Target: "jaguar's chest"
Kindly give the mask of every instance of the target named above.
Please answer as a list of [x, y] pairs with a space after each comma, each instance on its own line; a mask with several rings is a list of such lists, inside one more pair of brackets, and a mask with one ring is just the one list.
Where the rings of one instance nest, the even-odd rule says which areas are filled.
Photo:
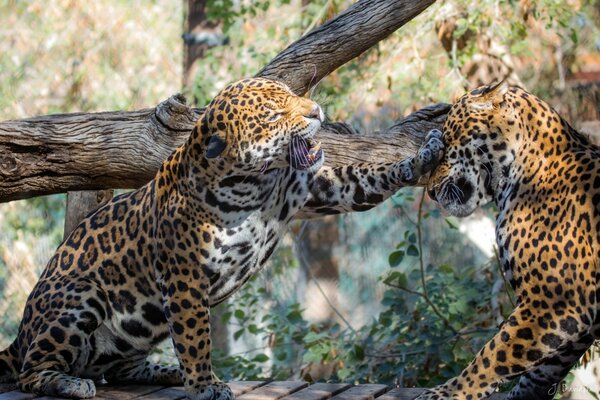
[[[268, 182], [273, 186], [260, 188], [263, 194], [250, 196], [261, 201], [244, 203], [240, 198], [236, 200], [238, 204], [245, 204], [245, 211], [219, 217], [232, 222], [214, 227], [212, 244], [203, 256], [205, 260], [204, 271], [209, 276], [211, 284], [210, 295], [210, 304], [217, 304], [237, 289], [265, 265], [285, 231], [287, 224], [304, 204], [308, 195], [308, 184], [306, 179], [294, 173], [289, 175], [283, 175], [273, 182]], [[221, 192], [225, 197], [230, 194]]]

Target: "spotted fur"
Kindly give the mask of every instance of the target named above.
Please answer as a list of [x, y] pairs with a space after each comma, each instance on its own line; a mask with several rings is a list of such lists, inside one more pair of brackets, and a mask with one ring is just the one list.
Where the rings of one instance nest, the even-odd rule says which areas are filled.
[[448, 149], [442, 161], [432, 174], [429, 184], [430, 193], [450, 214], [464, 217], [488, 201], [494, 201], [498, 207], [496, 238], [502, 264], [516, 295], [517, 306], [498, 331], [459, 376], [419, 397], [419, 399], [479, 399], [490, 395], [501, 383], [520, 376], [519, 382], [509, 395], [508, 399], [552, 399], [559, 382], [600, 333], [598, 269], [600, 265], [600, 149], [577, 132], [546, 103], [522, 89], [501, 84], [494, 87], [480, 88], [465, 95], [453, 105], [444, 127], [443, 140]]
[[[339, 168], [323, 167], [323, 154], [311, 139], [323, 122], [323, 111], [314, 101], [293, 95], [285, 85], [265, 79], [248, 79], [230, 85], [213, 99], [186, 142], [166, 160], [153, 180], [139, 189], [119, 196], [87, 217], [58, 248], [28, 299], [17, 337], [13, 344], [0, 355], [0, 381], [17, 380], [22, 391], [73, 398], [89, 398], [95, 395], [94, 381], [103, 377], [111, 383], [128, 381], [149, 384], [184, 385], [188, 399], [233, 399], [232, 391], [213, 374], [210, 357], [209, 308], [225, 299], [265, 265], [291, 219], [299, 214], [305, 217], [369, 209], [432, 168], [441, 156], [442, 143], [434, 132], [415, 158], [396, 163], [360, 164]], [[169, 336], [172, 340], [180, 366], [159, 366], [145, 360], [152, 348]]]

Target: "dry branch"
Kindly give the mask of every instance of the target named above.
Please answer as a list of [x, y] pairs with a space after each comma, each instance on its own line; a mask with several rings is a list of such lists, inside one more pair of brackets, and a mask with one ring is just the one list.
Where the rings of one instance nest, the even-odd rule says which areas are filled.
[[333, 19], [307, 34], [280, 53], [265, 67], [257, 74], [285, 82], [296, 93], [301, 95], [305, 93], [324, 77], [352, 59], [358, 56], [411, 20], [436, 1], [434, 0], [408, 1], [387, 0], [363, 0], [356, 3]]
[[[151, 109], [129, 112], [88, 113], [46, 116], [20, 120], [0, 122], [0, 202], [66, 191], [138, 187], [154, 177], [155, 172], [166, 157], [185, 140], [202, 110], [188, 107], [181, 95], [175, 95]], [[301, 94], [324, 76], [371, 47], [432, 4], [433, 0], [363, 1], [356, 3], [344, 12], [287, 48], [262, 70], [258, 75], [281, 80], [289, 85], [296, 93]], [[411, 120], [402, 121], [379, 135], [343, 135], [351, 130], [343, 124], [325, 125], [318, 135], [326, 148], [328, 164], [341, 165], [357, 161], [392, 161], [407, 157], [413, 153], [430, 127], [439, 127], [447, 110], [445, 104], [430, 110], [423, 110]]]

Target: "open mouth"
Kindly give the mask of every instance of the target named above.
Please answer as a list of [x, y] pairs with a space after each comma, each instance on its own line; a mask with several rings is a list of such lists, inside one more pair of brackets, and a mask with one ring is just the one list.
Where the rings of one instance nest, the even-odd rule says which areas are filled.
[[294, 169], [303, 170], [309, 169], [322, 161], [324, 153], [321, 147], [321, 143], [310, 139], [305, 139], [299, 136], [295, 136], [291, 138], [290, 147], [290, 164]]

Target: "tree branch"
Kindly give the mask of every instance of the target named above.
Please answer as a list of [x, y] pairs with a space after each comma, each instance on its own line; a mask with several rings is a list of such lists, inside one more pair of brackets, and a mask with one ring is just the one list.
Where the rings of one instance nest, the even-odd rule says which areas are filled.
[[259, 72], [258, 76], [267, 77], [285, 82], [294, 92], [300, 95], [304, 94], [324, 77], [352, 59], [358, 56], [411, 20], [436, 1], [434, 0], [408, 1], [388, 0], [360, 0], [336, 17], [310, 32], [284, 50]]

